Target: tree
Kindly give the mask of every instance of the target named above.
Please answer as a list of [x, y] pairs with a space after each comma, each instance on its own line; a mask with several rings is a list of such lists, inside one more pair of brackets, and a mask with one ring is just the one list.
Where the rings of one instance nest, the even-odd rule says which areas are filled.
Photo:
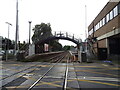
[[9, 40], [11, 39], [5, 38], [2, 37], [2, 50], [5, 50], [9, 48], [10, 49], [14, 49], [14, 41]]
[[62, 46], [58, 41], [54, 40], [55, 41], [51, 41], [50, 44], [52, 47], [52, 51], [61, 51], [62, 50]]
[[[53, 36], [52, 33], [52, 31], [50, 23], [46, 24], [44, 23], [40, 23], [42, 24], [35, 25], [34, 29], [33, 27], [34, 35], [33, 33], [32, 39], [33, 43], [35, 43], [45, 40], [50, 37]], [[46, 41], [47, 45], [48, 43], [51, 48], [52, 46], [52, 51], [55, 51], [62, 50], [62, 46], [57, 40], [53, 40], [51, 41]], [[36, 53], [40, 53], [44, 52], [44, 43], [43, 44], [37, 45], [36, 46], [35, 48], [37, 49], [35, 49]]]
[[29, 43], [26, 43], [24, 40], [23, 43], [22, 42], [21, 44], [19, 40], [19, 49], [22, 50], [27, 50], [29, 47]]
[[66, 50], [70, 50], [70, 46], [69, 45], [65, 45], [63, 48], [63, 50], [68, 51]]
[[51, 30], [52, 32], [49, 22], [48, 24], [42, 23], [39, 25], [35, 25], [35, 28], [33, 28], [34, 33], [32, 37], [32, 41], [35, 43], [39, 41], [41, 41], [51, 36], [52, 36]]

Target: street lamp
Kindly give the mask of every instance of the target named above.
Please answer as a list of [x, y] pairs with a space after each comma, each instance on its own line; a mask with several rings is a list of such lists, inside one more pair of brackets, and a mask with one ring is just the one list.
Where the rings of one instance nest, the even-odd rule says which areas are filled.
[[32, 21], [28, 21], [29, 23], [29, 44], [30, 46], [30, 42], [31, 34], [31, 25]]
[[8, 22], [4, 22], [7, 24], [8, 24], [8, 40], [9, 38], [9, 26], [12, 26], [12, 24]]
[[7, 24], [8, 24], [8, 40], [6, 41], [7, 45], [6, 43], [7, 46], [6, 51], [6, 62], [8, 58], [9, 46], [9, 40], [8, 42], [9, 38], [9, 29], [11, 25], [12, 27], [12, 24], [8, 22], [4, 22]]
[[16, 51], [18, 48], [18, 44], [17, 46], [18, 40], [18, 0], [16, 0], [16, 26], [15, 39], [15, 48], [14, 55], [18, 54], [17, 53], [17, 51]]

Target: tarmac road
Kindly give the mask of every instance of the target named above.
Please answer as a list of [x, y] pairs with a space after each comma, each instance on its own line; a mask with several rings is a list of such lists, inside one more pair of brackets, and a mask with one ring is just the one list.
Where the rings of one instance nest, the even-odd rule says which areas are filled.
[[[68, 67], [67, 85], [67, 88], [72, 90], [74, 89], [85, 90], [83, 89], [92, 90], [99, 90], [97, 89], [106, 90], [119, 90], [120, 88], [120, 75], [119, 77], [120, 68], [116, 66], [109, 65], [100, 63], [69, 63], [68, 65], [69, 69]], [[23, 90], [30, 87], [31, 85], [32, 84], [48, 70], [54, 63], [50, 63], [32, 62], [27, 63], [15, 62], [2, 62], [0, 69], [2, 71], [0, 75], [1, 75], [0, 82], [2, 83], [1, 85], [3, 90], [10, 90], [11, 88], [15, 88], [18, 90], [22, 88]], [[51, 71], [46, 74], [46, 76], [34, 87], [37, 88], [47, 90], [48, 88], [51, 89], [63, 89], [64, 76], [65, 76], [66, 63], [58, 63], [56, 66], [51, 69]]]

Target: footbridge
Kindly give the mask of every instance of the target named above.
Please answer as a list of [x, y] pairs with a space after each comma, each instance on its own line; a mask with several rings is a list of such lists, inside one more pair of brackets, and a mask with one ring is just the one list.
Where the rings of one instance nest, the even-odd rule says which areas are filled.
[[40, 41], [38, 39], [38, 42], [37, 40], [35, 44], [48, 43], [50, 40], [61, 39], [70, 41], [78, 45], [76, 46], [79, 46], [80, 45], [82, 41], [81, 38], [77, 38], [74, 34], [70, 34], [67, 32], [63, 32], [59, 31], [55, 32], [57, 31], [53, 32], [53, 35], [45, 38], [46, 39], [44, 39]]
[[[74, 34], [69, 34], [68, 32], [64, 32], [58, 31], [60, 32], [56, 31], [58, 32], [55, 31], [55, 33], [54, 31], [52, 35], [47, 37], [47, 35], [45, 39], [39, 40], [39, 39], [34, 42], [35, 46], [35, 50], [38, 50], [39, 46], [45, 43], [49, 43], [49, 41], [58, 39], [59, 41], [59, 39], [71, 41], [71, 42], [75, 43], [78, 49], [77, 51], [78, 55], [78, 58], [81, 63], [80, 56], [81, 58], [80, 54], [81, 56], [81, 52], [80, 47], [82, 46], [82, 42], [81, 38], [76, 37]], [[37, 53], [39, 52], [34, 51]]]

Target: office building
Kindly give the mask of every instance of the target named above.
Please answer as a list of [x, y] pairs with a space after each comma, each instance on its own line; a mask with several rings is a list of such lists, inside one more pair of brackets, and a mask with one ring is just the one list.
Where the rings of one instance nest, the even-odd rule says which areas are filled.
[[120, 60], [120, 1], [118, 2], [108, 2], [105, 6], [96, 17], [91, 23], [88, 27], [88, 38], [89, 44], [90, 42], [94, 51], [98, 57], [98, 59], [103, 60], [107, 59], [114, 60]]

